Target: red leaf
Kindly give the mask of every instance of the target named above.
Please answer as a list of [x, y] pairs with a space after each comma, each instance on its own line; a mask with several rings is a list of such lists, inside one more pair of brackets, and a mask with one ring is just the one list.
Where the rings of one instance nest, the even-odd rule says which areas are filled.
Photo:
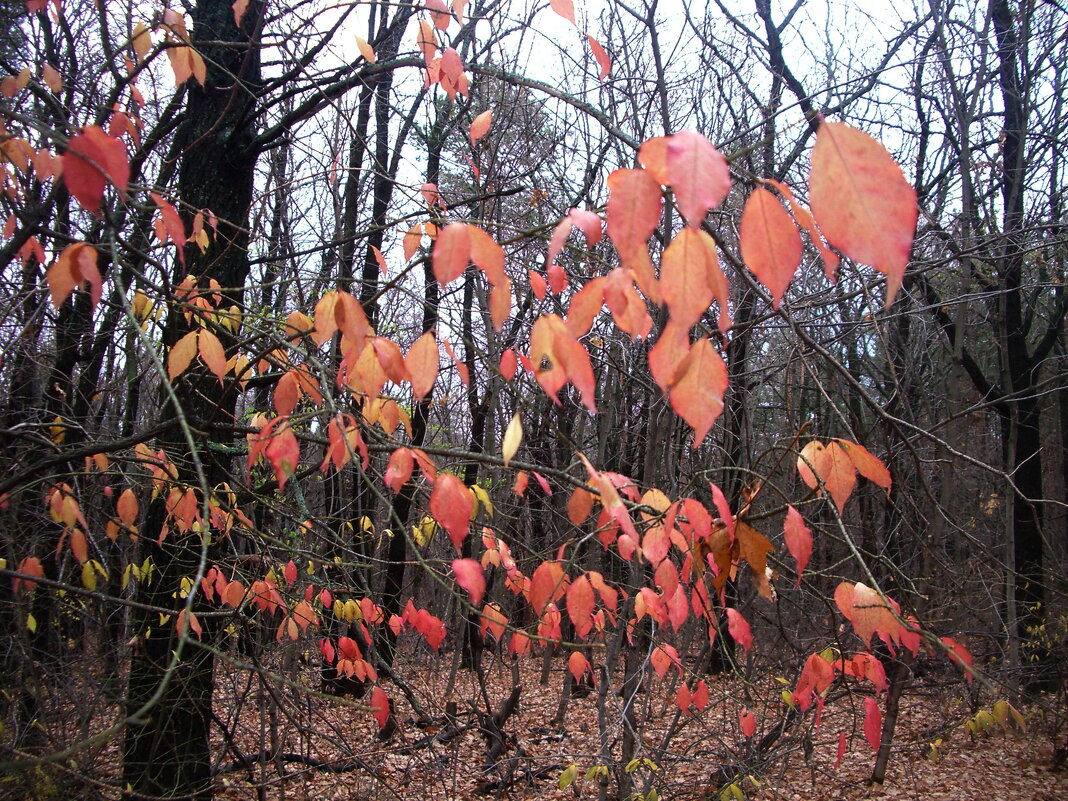
[[719, 518], [726, 529], [731, 540], [734, 541], [734, 519], [730, 509], [729, 504], [721, 489], [714, 483], [710, 481], [710, 489], [713, 501]]
[[699, 228], [708, 210], [719, 205], [725, 199], [731, 184], [727, 163], [723, 156], [702, 134], [684, 129], [670, 137], [666, 147], [666, 171], [680, 212], [690, 227]]
[[473, 559], [465, 558], [453, 560], [452, 567], [458, 585], [468, 592], [471, 604], [476, 606], [481, 601], [486, 589], [486, 583], [481, 564]]
[[295, 583], [297, 576], [297, 569], [293, 560], [290, 560], [284, 568], [284, 576], [287, 586], [291, 586]]
[[515, 352], [512, 348], [508, 348], [502, 353], [499, 365], [499, 370], [505, 381], [511, 381], [514, 377], [518, 367], [517, 357]]
[[836, 758], [832, 769], [836, 771], [839, 767], [846, 752], [847, 741], [845, 731], [839, 733], [838, 738]]
[[781, 299], [801, 262], [803, 245], [796, 226], [788, 213], [772, 193], [758, 186], [749, 197], [740, 220], [740, 246], [743, 259], [746, 265], [769, 291], [772, 296], [773, 309], [778, 310]]
[[585, 638], [593, 628], [593, 610], [595, 602], [594, 591], [587, 576], [583, 575], [572, 581], [567, 591], [566, 598], [567, 611], [574, 625], [577, 635], [581, 638]]
[[753, 643], [753, 639], [750, 626], [741, 613], [732, 607], [728, 607], [726, 611], [728, 622], [728, 631], [731, 637], [748, 653], [751, 648]]
[[663, 643], [652, 650], [650, 657], [650, 663], [654, 671], [659, 677], [663, 678], [669, 668], [675, 666], [678, 670], [681, 677], [682, 669], [680, 660], [676, 649], [669, 644]]
[[869, 696], [864, 699], [865, 714], [864, 725], [864, 731], [865, 737], [868, 743], [874, 751], [878, 752], [881, 741], [882, 731], [882, 714], [877, 701], [875, 698]]
[[410, 449], [402, 447], [394, 450], [390, 456], [384, 476], [385, 483], [395, 494], [399, 493], [404, 484], [410, 479], [414, 466], [414, 458]]
[[707, 706], [709, 699], [709, 695], [707, 685], [704, 679], [698, 681], [692, 695], [692, 700], [693, 704], [699, 711], [703, 711]]
[[690, 690], [685, 682], [681, 682], [676, 692], [675, 699], [675, 703], [679, 710], [685, 714], [689, 714], [689, 708], [692, 702], [692, 695]]
[[793, 506], [788, 505], [784, 526], [784, 539], [788, 550], [795, 560], [797, 568], [797, 586], [800, 585], [802, 573], [812, 554], [813, 548], [812, 532], [806, 525], [802, 516]]
[[471, 492], [459, 477], [449, 473], [438, 473], [430, 499], [430, 513], [447, 532], [458, 553], [461, 545], [468, 535], [469, 522], [474, 508], [474, 499]]
[[948, 652], [950, 660], [960, 666], [964, 671], [967, 682], [971, 683], [974, 678], [972, 668], [974, 660], [972, 656], [968, 650], [954, 639], [950, 637], [944, 637], [940, 640], [949, 650]]
[[389, 698], [381, 687], [375, 685], [371, 698], [371, 708], [373, 716], [380, 729], [385, 729], [390, 716], [390, 705]]
[[820, 126], [812, 154], [809, 187], [810, 204], [816, 221], [830, 244], [855, 261], [870, 265], [887, 275], [886, 308], [891, 305], [900, 287], [909, 258], [918, 215], [916, 193], [906, 180], [900, 167], [881, 144], [866, 133], [842, 123], [824, 121]]
[[99, 212], [105, 186], [110, 181], [124, 198], [127, 191], [130, 170], [125, 146], [120, 139], [110, 137], [98, 126], [88, 126], [71, 138], [63, 155], [63, 179], [69, 190], [86, 209], [94, 213]]
[[529, 280], [532, 292], [537, 300], [544, 300], [547, 290], [547, 285], [545, 279], [537, 272], [532, 270], [528, 272]]
[[793, 694], [793, 699], [800, 707], [803, 712], [810, 708], [814, 696], [820, 696], [834, 681], [835, 675], [834, 666], [819, 654], [811, 654], [806, 661]]
[[747, 708], [743, 708], [738, 712], [739, 724], [742, 734], [747, 739], [751, 738], [755, 734], [756, 728], [755, 716]]

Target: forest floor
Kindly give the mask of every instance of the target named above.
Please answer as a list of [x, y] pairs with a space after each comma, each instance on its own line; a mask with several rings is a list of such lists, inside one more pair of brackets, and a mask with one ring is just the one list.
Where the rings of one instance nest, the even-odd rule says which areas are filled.
[[[408, 688], [430, 719], [419, 725], [403, 694], [389, 681], [382, 683], [396, 706], [399, 729], [384, 742], [368, 708], [369, 696], [357, 701], [306, 694], [298, 686], [315, 682], [309, 668], [299, 682], [274, 686], [249, 673], [231, 670], [220, 684], [220, 706], [234, 740], [242, 746], [247, 761], [241, 766], [228, 755], [229, 770], [217, 777], [217, 797], [224, 799], [349, 799], [444, 800], [596, 798], [601, 728], [617, 761], [622, 737], [623, 703], [615, 692], [605, 694], [600, 715], [597, 691], [567, 702], [562, 726], [558, 720], [564, 679], [564, 661], [554, 660], [542, 685], [543, 660], [531, 657], [521, 663], [519, 704], [502, 726], [505, 750], [488, 772], [485, 726], [514, 687], [512, 673], [499, 659], [486, 669], [485, 694], [471, 671], [454, 672], [445, 658], [405, 673]], [[863, 732], [863, 696], [871, 690], [855, 683], [835, 696], [834, 686], [817, 727], [815, 708], [789, 721], [781, 735], [760, 755], [753, 746], [784, 721], [783, 680], [756, 685], [736, 679], [710, 679], [708, 707], [684, 716], [674, 704], [679, 677], [670, 670], [662, 679], [650, 673], [636, 704], [639, 758], [630, 775], [646, 799], [730, 799], [724, 776], [734, 773], [737, 799], [923, 799], [927, 801], [1065, 801], [1068, 797], [1068, 775], [1062, 751], [1068, 732], [1063, 696], [1023, 709], [1027, 730], [999, 725], [986, 716], [986, 732], [970, 733], [965, 724], [999, 699], [973, 696], [956, 673], [916, 680], [905, 692], [885, 784], [875, 787], [866, 785], [876, 757]], [[739, 729], [738, 712], [746, 706], [756, 715], [756, 735], [747, 742]], [[561, 790], [561, 775], [573, 765], [574, 781]], [[843, 732], [847, 751], [835, 766]]]

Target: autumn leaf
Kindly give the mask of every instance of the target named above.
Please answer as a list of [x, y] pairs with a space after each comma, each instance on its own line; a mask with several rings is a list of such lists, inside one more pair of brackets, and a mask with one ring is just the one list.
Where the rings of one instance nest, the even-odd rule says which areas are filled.
[[777, 311], [781, 300], [801, 261], [803, 247], [799, 233], [790, 216], [777, 199], [766, 189], [758, 186], [750, 195], [742, 214], [739, 231], [741, 255], [746, 265], [769, 291], [772, 297], [772, 308]]
[[712, 288], [708, 279], [715, 256], [714, 245], [707, 232], [685, 228], [678, 233], [665, 250], [661, 259], [660, 293], [669, 310], [672, 322], [682, 329], [689, 329], [707, 312], [713, 298]]
[[355, 39], [358, 49], [361, 55], [367, 63], [372, 64], [376, 63], [377, 57], [373, 47], [364, 39], [357, 35]]
[[739, 725], [741, 732], [746, 739], [752, 738], [756, 730], [756, 722], [755, 717], [751, 711], [747, 708], [743, 708], [738, 712]]
[[472, 122], [469, 129], [469, 139], [472, 147], [489, 132], [492, 122], [493, 113], [492, 109], [487, 109], [476, 116]]
[[416, 401], [420, 401], [428, 395], [432, 389], [437, 377], [439, 369], [439, 353], [437, 341], [433, 333], [428, 331], [419, 337], [409, 350], [404, 359], [406, 368], [411, 377], [411, 383], [413, 395]]
[[873, 455], [864, 447], [856, 443], [841, 439], [833, 440], [844, 449], [854, 466], [860, 474], [878, 486], [889, 492], [893, 483], [890, 474], [883, 462]]
[[439, 524], [445, 529], [458, 553], [464, 540], [468, 535], [469, 524], [474, 508], [474, 498], [471, 492], [459, 477], [449, 473], [438, 473], [430, 498], [430, 513]]
[[95, 214], [99, 214], [105, 187], [109, 182], [116, 188], [122, 198], [126, 195], [130, 173], [126, 147], [120, 139], [110, 137], [98, 125], [84, 127], [81, 132], [70, 138], [63, 156], [63, 180], [69, 190], [84, 208]]
[[575, 627], [576, 634], [581, 638], [585, 638], [593, 628], [593, 611], [595, 603], [594, 590], [586, 575], [582, 575], [571, 582], [566, 594], [566, 605], [568, 613]]
[[829, 243], [853, 260], [871, 266], [887, 275], [886, 308], [890, 308], [901, 285], [910, 254], [918, 215], [916, 192], [904, 177], [901, 168], [880, 143], [866, 133], [842, 123], [823, 121], [819, 128], [811, 159], [809, 195], [813, 216]]
[[728, 623], [728, 631], [733, 640], [742, 646], [748, 655], [753, 643], [753, 638], [749, 624], [738, 610], [731, 607], [727, 607], [726, 611]]
[[102, 295], [102, 281], [97, 264], [98, 255], [95, 248], [83, 242], [76, 242], [64, 248], [46, 274], [46, 278], [54, 306], [58, 309], [67, 299], [74, 290], [84, 284], [88, 285], [91, 307], [95, 309]]
[[535, 570], [531, 578], [529, 601], [536, 616], [540, 618], [545, 612], [549, 604], [555, 602], [563, 596], [567, 588], [566, 575], [559, 561], [543, 561]]
[[451, 281], [463, 274], [470, 260], [471, 252], [471, 244], [467, 225], [460, 223], [451, 223], [440, 231], [434, 243], [432, 254], [432, 266], [435, 277], [443, 289]]
[[471, 604], [477, 606], [481, 600], [486, 590], [486, 583], [482, 567], [477, 560], [467, 558], [453, 560], [451, 565], [458, 585], [468, 593]]
[[190, 331], [178, 340], [172, 347], [168, 355], [168, 377], [172, 382], [188, 368], [197, 352], [197, 331]]
[[553, 11], [577, 27], [574, 5], [572, 0], [550, 0], [550, 5]]
[[700, 338], [690, 349], [677, 368], [677, 378], [671, 386], [670, 401], [672, 408], [694, 429], [693, 448], [700, 446], [723, 409], [723, 395], [727, 388], [728, 380], [726, 365], [708, 338]]
[[582, 677], [586, 672], [591, 670], [590, 663], [582, 652], [578, 651], [573, 651], [569, 657], [568, 662], [568, 670], [576, 683], [581, 682]]
[[795, 558], [797, 573], [797, 586], [800, 586], [803, 571], [811, 556], [813, 548], [812, 533], [805, 523], [800, 513], [792, 506], [788, 505], [784, 526], [784, 538], [788, 551]]
[[224, 346], [215, 335], [206, 329], [201, 328], [198, 333], [197, 339], [198, 351], [202, 360], [212, 374], [216, 376], [222, 385], [227, 368]]
[[604, 48], [598, 40], [587, 34], [587, 40], [596, 61], [599, 67], [599, 80], [604, 81], [611, 71], [611, 62], [609, 57]]
[[373, 716], [380, 729], [385, 729], [389, 720], [391, 712], [389, 699], [385, 692], [381, 687], [376, 685], [372, 691], [371, 700], [371, 708]]
[[516, 412], [513, 416], [508, 425], [505, 432], [502, 445], [502, 454], [504, 465], [506, 468], [509, 462], [515, 455], [521, 443], [523, 436], [523, 430], [519, 414]]
[[719, 205], [725, 199], [731, 184], [727, 163], [721, 153], [700, 133], [684, 129], [669, 137], [666, 147], [665, 161], [666, 171], [679, 210], [690, 228], [698, 228], [709, 210]]
[[607, 232], [620, 255], [625, 266], [629, 266], [643, 251], [647, 254], [646, 243], [660, 222], [662, 205], [661, 189], [650, 173], [642, 169], [617, 169], [608, 176], [609, 197], [606, 206]]
[[882, 731], [882, 716], [878, 701], [874, 698], [869, 696], [864, 699], [865, 716], [863, 725], [865, 737], [872, 750], [878, 752], [881, 743]]

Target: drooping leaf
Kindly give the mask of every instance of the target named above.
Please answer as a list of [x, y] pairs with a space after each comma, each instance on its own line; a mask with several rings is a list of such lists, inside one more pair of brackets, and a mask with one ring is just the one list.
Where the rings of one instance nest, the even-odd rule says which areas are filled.
[[713, 298], [712, 288], [708, 279], [715, 253], [714, 245], [706, 232], [685, 228], [678, 233], [665, 250], [661, 259], [660, 289], [663, 300], [667, 306], [673, 323], [683, 329], [690, 329], [708, 310]]
[[754, 714], [747, 708], [743, 708], [738, 712], [739, 725], [741, 732], [746, 739], [752, 738], [756, 730], [756, 723]]
[[502, 445], [502, 454], [504, 465], [506, 468], [510, 460], [515, 456], [522, 441], [523, 435], [523, 429], [518, 411], [513, 416], [508, 425], [505, 432]]
[[807, 526], [801, 514], [792, 506], [788, 505], [784, 526], [784, 539], [788, 550], [795, 560], [797, 571], [797, 586], [800, 586], [802, 574], [812, 554], [813, 548], [812, 532]]
[[689, 352], [677, 367], [677, 377], [670, 390], [670, 401], [672, 408], [694, 429], [693, 448], [701, 445], [715, 421], [723, 411], [723, 395], [727, 388], [728, 380], [726, 365], [708, 338], [701, 338], [691, 346]]
[[197, 346], [200, 357], [211, 373], [216, 376], [221, 385], [227, 369], [227, 362], [223, 345], [215, 335], [206, 329], [201, 328], [197, 336]]
[[832, 770], [837, 771], [847, 750], [847, 741], [845, 732], [839, 732], [837, 743], [836, 758]]
[[595, 603], [594, 590], [586, 575], [582, 575], [571, 582], [566, 594], [566, 605], [568, 613], [574, 625], [576, 633], [580, 638], [585, 638], [593, 628], [593, 611]]
[[738, 610], [732, 607], [728, 607], [726, 611], [728, 622], [728, 631], [733, 640], [741, 645], [748, 655], [753, 643], [752, 633], [749, 624]]
[[888, 492], [891, 490], [892, 482], [890, 474], [883, 462], [873, 455], [864, 447], [856, 443], [841, 439], [833, 440], [844, 449], [857, 471], [863, 476]]
[[380, 729], [385, 729], [391, 713], [389, 699], [385, 692], [381, 687], [376, 685], [372, 691], [371, 700], [371, 708], [373, 716]]
[[581, 651], [573, 651], [568, 660], [568, 669], [576, 683], [579, 683], [586, 672], [592, 670], [589, 661]]
[[437, 341], [433, 333], [428, 330], [415, 341], [405, 357], [405, 365], [408, 372], [411, 376], [411, 384], [414, 398], [418, 401], [426, 397], [432, 389], [437, 377], [439, 369], [439, 353]]
[[468, 535], [469, 522], [474, 510], [474, 498], [471, 492], [459, 477], [449, 473], [439, 473], [434, 483], [434, 487], [430, 498], [430, 513], [434, 518], [447, 532], [458, 553], [464, 540]]
[[646, 243], [661, 220], [662, 196], [659, 186], [650, 173], [642, 169], [617, 169], [608, 176], [609, 199], [606, 206], [607, 232], [620, 255], [624, 265], [629, 267], [643, 252], [648, 260]]
[[452, 560], [452, 569], [458, 585], [468, 593], [471, 604], [477, 607], [486, 590], [486, 582], [482, 567], [477, 560], [467, 558]]
[[384, 477], [385, 483], [396, 495], [404, 485], [410, 479], [414, 466], [414, 458], [410, 449], [402, 447], [394, 450], [388, 461]]
[[604, 81], [611, 71], [611, 62], [609, 57], [604, 48], [598, 40], [587, 34], [587, 40], [596, 61], [599, 67], [599, 80]]
[[853, 260], [872, 266], [887, 275], [886, 307], [891, 306], [901, 284], [911, 251], [918, 213], [915, 189], [906, 181], [900, 167], [881, 144], [866, 133], [842, 123], [825, 121], [820, 125], [812, 155], [809, 185], [809, 197], [813, 215], [829, 243]]
[[435, 277], [442, 288], [455, 279], [462, 275], [471, 259], [471, 240], [467, 225], [462, 223], [451, 223], [439, 232], [435, 240], [432, 253], [432, 266]]
[[531, 578], [529, 601], [536, 616], [540, 618], [545, 612], [549, 604], [559, 600], [564, 594], [566, 590], [566, 576], [560, 561], [543, 561], [535, 570]]
[[488, 133], [492, 123], [493, 109], [487, 109], [476, 116], [470, 125], [469, 134], [469, 140], [473, 146]]
[[197, 331], [190, 331], [181, 338], [172, 347], [168, 355], [168, 376], [172, 382], [189, 367], [197, 352]]
[[689, 227], [698, 228], [709, 210], [719, 205], [726, 197], [731, 185], [728, 166], [722, 154], [700, 133], [688, 129], [673, 134], [667, 142], [665, 160], [667, 174], [679, 210]]
[[95, 248], [83, 242], [76, 242], [64, 248], [46, 274], [46, 279], [54, 305], [57, 309], [62, 305], [74, 290], [84, 284], [88, 285], [91, 306], [94, 310], [102, 295], [102, 279], [97, 266], [97, 252]]
[[574, 5], [572, 0], [550, 0], [550, 5], [553, 11], [577, 27]]
[[792, 696], [793, 701], [798, 704], [803, 712], [809, 709], [815, 697], [820, 696], [834, 682], [835, 674], [833, 665], [817, 653], [809, 656], [803, 668]]
[[87, 126], [69, 140], [63, 156], [63, 179], [71, 194], [89, 211], [95, 214], [99, 213], [105, 186], [110, 182], [124, 199], [127, 191], [130, 171], [125, 144], [119, 139], [110, 137], [98, 126]]
[[866, 740], [871, 747], [873, 751], [878, 752], [881, 743], [882, 731], [882, 715], [878, 701], [874, 698], [869, 696], [864, 699], [865, 715], [863, 728]]
[[739, 232], [742, 257], [746, 265], [769, 291], [772, 296], [773, 309], [778, 310], [781, 300], [801, 261], [803, 247], [799, 233], [791, 217], [772, 193], [762, 187], [757, 187], [750, 195], [742, 214]]

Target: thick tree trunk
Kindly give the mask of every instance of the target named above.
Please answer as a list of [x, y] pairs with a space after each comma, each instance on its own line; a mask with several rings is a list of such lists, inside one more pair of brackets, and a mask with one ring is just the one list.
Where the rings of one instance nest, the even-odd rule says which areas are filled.
[[[248, 229], [256, 155], [248, 147], [255, 133], [252, 97], [260, 75], [256, 28], [263, 6], [251, 3], [238, 30], [229, 0], [202, 0], [193, 12], [194, 42], [209, 68], [206, 87], [190, 82], [186, 119], [179, 134], [181, 147], [178, 190], [181, 201], [194, 209], [211, 209], [219, 218], [218, 230], [206, 254], [191, 246], [186, 250], [187, 270], [204, 288], [212, 278], [225, 290], [220, 306], [240, 305], [249, 270]], [[161, 627], [156, 613], [136, 612], [133, 621], [138, 637], [131, 659], [127, 713], [135, 716], [128, 725], [124, 746], [124, 781], [133, 797], [212, 798], [210, 732], [214, 655], [191, 640], [180, 645], [173, 623]], [[145, 551], [156, 567], [153, 581], [139, 590], [144, 603], [178, 609], [172, 594], [183, 576], [194, 576], [204, 568], [212, 546], [200, 536], [172, 531], [162, 545], [156, 544], [166, 523], [167, 514], [162, 496], [151, 504], [142, 532]], [[178, 410], [166, 402], [162, 414], [183, 416], [203, 432], [211, 423], [232, 423], [237, 389], [230, 383], [221, 393], [218, 381], [197, 367], [174, 380]], [[228, 457], [213, 454], [208, 436], [196, 434], [195, 453], [203, 465], [203, 475], [197, 476], [184, 434], [177, 430], [161, 443], [179, 469], [179, 482], [205, 492], [231, 475]], [[175, 304], [170, 310], [165, 344], [170, 346], [189, 329], [184, 316]], [[205, 619], [204, 641], [212, 637]], [[227, 344], [222, 328], [214, 332]], [[233, 439], [221, 433], [220, 441]]]

